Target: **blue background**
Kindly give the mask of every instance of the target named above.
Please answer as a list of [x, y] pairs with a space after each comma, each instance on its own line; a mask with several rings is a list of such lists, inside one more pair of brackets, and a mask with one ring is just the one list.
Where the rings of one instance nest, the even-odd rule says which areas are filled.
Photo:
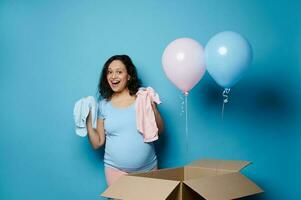
[[[161, 96], [163, 103], [159, 108], [165, 120], [166, 130], [156, 145], [161, 168], [180, 166], [199, 158], [236, 159], [252, 161], [252, 165], [242, 171], [265, 190], [265, 194], [257, 195], [253, 199], [281, 200], [285, 199], [300, 200], [301, 158], [301, 100], [301, 31], [300, 14], [301, 4], [296, 1], [229, 0], [225, 1], [216, 0], [122, 1], [103, 0], [73, 1], [42, 1], [0, 0], [0, 121], [1, 125], [0, 144], [0, 199], [6, 200], [27, 199], [31, 200], [40, 199], [99, 199], [99, 194], [106, 188], [103, 171], [103, 150], [94, 151], [86, 138], [75, 136], [73, 120], [73, 108], [75, 101], [84, 96], [96, 94], [98, 79], [102, 66], [108, 57], [115, 54], [127, 54], [131, 56], [145, 85], [154, 87]], [[230, 102], [225, 109], [225, 119], [221, 121], [222, 90], [207, 73], [191, 92], [188, 98], [188, 129], [187, 144], [185, 138], [185, 119], [181, 106], [181, 93], [166, 77], [161, 66], [161, 56], [166, 46], [175, 39], [181, 37], [190, 37], [205, 45], [214, 34], [226, 30], [235, 31], [245, 36], [253, 46], [254, 56], [252, 65], [246, 75], [231, 89]]]

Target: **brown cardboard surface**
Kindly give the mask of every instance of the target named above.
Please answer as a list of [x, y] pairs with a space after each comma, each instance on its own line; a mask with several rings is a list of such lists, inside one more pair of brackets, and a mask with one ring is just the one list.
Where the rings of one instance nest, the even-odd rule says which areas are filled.
[[184, 167], [173, 168], [156, 170], [144, 173], [136, 173], [123, 176], [110, 186], [106, 191], [102, 193], [102, 196], [118, 199], [131, 200], [159, 200], [163, 199], [172, 200], [201, 200], [205, 199], [210, 200], [226, 200], [239, 198], [262, 192], [264, 191], [238, 171], [251, 163], [250, 162], [244, 161], [210, 160], [200, 160]]
[[244, 176], [238, 172], [226, 174], [223, 175], [204, 177], [203, 178], [184, 181], [185, 185], [186, 184], [206, 199], [215, 200], [226, 200], [238, 198], [262, 192], [262, 190], [255, 184]]
[[175, 181], [158, 179], [138, 177], [125, 175], [119, 178], [117, 182], [110, 186], [106, 191], [102, 193], [102, 196], [107, 197], [118, 199], [129, 200], [142, 200], [140, 199], [149, 200], [165, 200], [179, 184], [179, 181]]
[[251, 163], [247, 161], [229, 160], [211, 160], [207, 159], [209, 160], [200, 160], [192, 162], [189, 166], [194, 166], [209, 169], [221, 170], [232, 171], [239, 171], [250, 164]]
[[223, 170], [219, 170], [203, 168], [191, 166], [185, 166], [184, 169], [184, 180], [195, 179], [196, 179], [207, 176], [215, 176], [221, 174], [230, 173]]

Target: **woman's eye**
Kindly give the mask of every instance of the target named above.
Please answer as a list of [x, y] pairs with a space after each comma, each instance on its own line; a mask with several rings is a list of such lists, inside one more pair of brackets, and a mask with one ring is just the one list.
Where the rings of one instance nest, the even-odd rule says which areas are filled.
[[122, 74], [122, 71], [119, 71], [116, 73], [121, 74]]

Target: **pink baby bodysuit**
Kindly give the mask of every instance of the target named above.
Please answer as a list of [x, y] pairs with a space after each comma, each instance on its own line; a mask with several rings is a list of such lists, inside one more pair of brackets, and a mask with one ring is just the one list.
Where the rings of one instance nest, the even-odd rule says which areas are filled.
[[138, 92], [135, 94], [137, 95], [136, 102], [136, 116], [137, 128], [139, 132], [143, 134], [144, 138], [144, 142], [152, 142], [158, 139], [158, 128], [155, 120], [155, 116], [154, 112], [152, 108], [152, 102], [159, 104], [161, 103], [159, 96], [151, 87], [146, 87], [148, 88], [139, 88]]

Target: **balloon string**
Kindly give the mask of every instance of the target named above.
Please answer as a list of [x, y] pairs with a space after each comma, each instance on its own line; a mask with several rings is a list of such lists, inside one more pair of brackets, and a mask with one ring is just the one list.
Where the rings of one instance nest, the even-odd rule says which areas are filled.
[[224, 118], [224, 110], [225, 104], [229, 102], [228, 97], [229, 92], [230, 94], [230, 88], [225, 88], [223, 92], [222, 93], [223, 98], [222, 113], [222, 121]]
[[188, 163], [188, 92], [186, 92], [184, 93], [185, 97], [185, 135], [186, 151], [186, 163]]
[[182, 116], [185, 111], [184, 112], [184, 107], [185, 101], [182, 95], [178, 97], [181, 99], [181, 111], [180, 115], [182, 118]]

